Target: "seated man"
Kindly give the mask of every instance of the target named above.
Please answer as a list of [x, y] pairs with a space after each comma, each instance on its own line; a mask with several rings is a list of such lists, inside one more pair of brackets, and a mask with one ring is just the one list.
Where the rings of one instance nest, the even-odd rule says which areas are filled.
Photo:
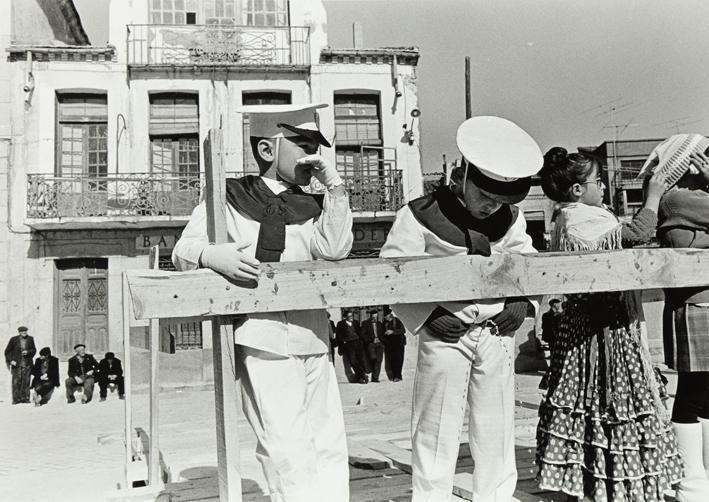
[[107, 396], [107, 390], [110, 385], [117, 387], [119, 395], [119, 399], [124, 399], [124, 381], [121, 360], [116, 358], [114, 352], [107, 352], [104, 358], [99, 362], [98, 369], [98, 382], [100, 390], [100, 401], [105, 401]]
[[75, 354], [69, 360], [68, 377], [65, 381], [67, 402], [70, 404], [76, 401], [73, 393], [80, 388], [83, 387], [82, 405], [91, 402], [95, 380], [95, 374], [97, 367], [97, 362], [92, 355], [85, 353], [85, 344], [78, 344], [74, 346]]
[[57, 358], [51, 355], [51, 348], [45, 347], [39, 351], [39, 356], [34, 362], [31, 373], [33, 378], [31, 386], [34, 392], [32, 398], [36, 406], [44, 405], [48, 403], [52, 395], [55, 388], [60, 386], [59, 371], [59, 363]]

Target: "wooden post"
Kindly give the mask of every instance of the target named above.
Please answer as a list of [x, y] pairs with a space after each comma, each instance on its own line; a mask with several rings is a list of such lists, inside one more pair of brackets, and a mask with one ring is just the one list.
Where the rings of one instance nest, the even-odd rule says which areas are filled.
[[[159, 427], [159, 354], [160, 350], [159, 337], [159, 319], [155, 318], [150, 320], [150, 410], [149, 438], [150, 440], [149, 451], [149, 463], [148, 467], [149, 483], [151, 487], [159, 486], [162, 482], [160, 472]], [[154, 270], [159, 270], [159, 246], [155, 245], [150, 249], [150, 268]]]
[[125, 271], [122, 275], [123, 338], [124, 352], [123, 356], [124, 362], [124, 399], [125, 451], [125, 462], [124, 471], [125, 489], [132, 488], [129, 476], [130, 467], [133, 461], [132, 454], [132, 442], [133, 438], [132, 421], [132, 404], [131, 371], [130, 336], [130, 313], [131, 305], [129, 287]]
[[[232, 323], [229, 317], [218, 316], [212, 319], [213, 359], [214, 375], [218, 470], [220, 501], [225, 502], [238, 502], [242, 500], [239, 466], [239, 451], [236, 373]], [[226, 219], [226, 208], [225, 165], [223, 151], [223, 131], [212, 129], [204, 144], [205, 174], [206, 179], [205, 198], [209, 242], [224, 243], [228, 242]]]
[[466, 55], [465, 60], [465, 91], [466, 113], [466, 119], [470, 118], [472, 117], [471, 82], [471, 78], [470, 74], [471, 70], [471, 64], [470, 57]]

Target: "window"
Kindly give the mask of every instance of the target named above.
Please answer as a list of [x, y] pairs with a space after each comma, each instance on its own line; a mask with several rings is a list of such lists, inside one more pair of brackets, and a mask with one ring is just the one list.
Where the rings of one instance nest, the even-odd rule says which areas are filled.
[[206, 0], [204, 6], [205, 20], [206, 24], [222, 24], [231, 25], [236, 24], [236, 0]]
[[[202, 324], [200, 320], [187, 319], [179, 320], [163, 319], [160, 323], [161, 344], [162, 350], [173, 354], [177, 350], [183, 350], [202, 349]], [[159, 255], [158, 265], [160, 270], [172, 271], [176, 271], [169, 254]]]
[[645, 162], [646, 159], [624, 159], [620, 161], [620, 175], [619, 179], [624, 181], [629, 180], [635, 180]]
[[[95, 94], [57, 94], [57, 150], [55, 170], [58, 176], [99, 178], [107, 175], [108, 156], [107, 141], [107, 95]], [[92, 189], [105, 189], [105, 182], [99, 183], [90, 182], [88, 186]]]
[[[291, 96], [290, 92], [267, 91], [247, 91], [242, 93], [242, 105], [264, 105], [268, 104], [273, 105], [291, 104]], [[248, 114], [244, 114], [243, 123], [243, 140], [244, 174], [259, 174], [259, 169], [252, 152], [250, 141], [250, 131]]]
[[355, 145], [378, 146], [382, 145], [379, 106], [379, 96], [368, 94], [355, 94], [351, 95], [335, 94], [335, 121], [336, 139], [338, 145]]
[[288, 15], [288, 4], [287, 0], [246, 0], [243, 9], [243, 23], [250, 26], [288, 26], [289, 22]]
[[176, 24], [174, 25], [196, 24], [197, 20], [198, 4], [198, 0], [150, 0], [150, 15], [151, 23], [156, 24], [169, 25]]
[[151, 172], [180, 177], [180, 188], [184, 190], [199, 174], [199, 135], [198, 99], [196, 94], [176, 93], [154, 94], [150, 96], [150, 125], [151, 157]]

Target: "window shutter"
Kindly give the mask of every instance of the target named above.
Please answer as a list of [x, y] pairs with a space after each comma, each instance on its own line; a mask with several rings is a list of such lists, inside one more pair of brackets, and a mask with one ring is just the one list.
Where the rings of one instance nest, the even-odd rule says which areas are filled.
[[150, 135], [162, 136], [167, 135], [199, 134], [198, 99], [196, 95], [169, 96], [161, 95], [155, 95], [151, 97], [150, 110], [150, 122], [149, 127]]

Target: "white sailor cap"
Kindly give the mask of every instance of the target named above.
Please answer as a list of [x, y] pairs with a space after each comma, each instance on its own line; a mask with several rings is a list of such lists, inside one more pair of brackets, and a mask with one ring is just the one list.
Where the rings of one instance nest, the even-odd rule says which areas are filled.
[[531, 176], [537, 173], [543, 165], [543, 155], [538, 145], [530, 135], [514, 123], [506, 119], [493, 116], [479, 116], [465, 120], [458, 129], [456, 138], [457, 146], [468, 165], [468, 178], [484, 193], [491, 198], [500, 202], [512, 204], [519, 202], [525, 198], [531, 186]]
[[238, 112], [249, 113], [250, 137], [268, 138], [302, 136], [311, 139], [324, 146], [331, 147], [330, 142], [321, 134], [316, 121], [317, 109], [327, 107], [326, 103], [314, 104], [264, 105], [248, 105], [237, 108]]

